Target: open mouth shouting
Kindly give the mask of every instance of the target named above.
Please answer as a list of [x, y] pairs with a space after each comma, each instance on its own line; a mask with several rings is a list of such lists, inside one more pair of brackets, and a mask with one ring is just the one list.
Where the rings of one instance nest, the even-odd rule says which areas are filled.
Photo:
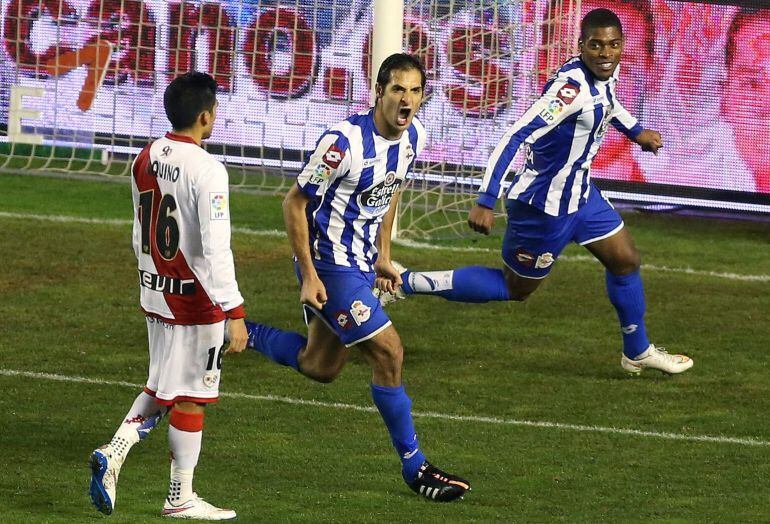
[[409, 121], [412, 111], [411, 107], [401, 107], [398, 112], [396, 121], [398, 126], [406, 126]]

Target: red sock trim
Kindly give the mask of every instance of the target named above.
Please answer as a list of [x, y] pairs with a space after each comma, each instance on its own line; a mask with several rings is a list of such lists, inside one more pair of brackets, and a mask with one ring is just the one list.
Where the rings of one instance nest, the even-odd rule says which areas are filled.
[[198, 413], [196, 414], [179, 411], [174, 406], [171, 410], [170, 419], [170, 425], [181, 431], [192, 432], [198, 432], [203, 430], [204, 413]]

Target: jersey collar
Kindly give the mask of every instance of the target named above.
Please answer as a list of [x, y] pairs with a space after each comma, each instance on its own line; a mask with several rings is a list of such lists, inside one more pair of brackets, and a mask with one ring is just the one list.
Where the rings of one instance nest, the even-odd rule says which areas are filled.
[[592, 82], [598, 85], [606, 85], [611, 82], [616, 83], [618, 82], [621, 65], [620, 62], [609, 79], [604, 81], [600, 80], [593, 74], [589, 68], [582, 59], [582, 57], [578, 56], [578, 61], [579, 59], [581, 69], [583, 70], [587, 78]]
[[200, 145], [192, 138], [187, 136], [175, 134], [171, 132], [167, 132], [165, 135], [165, 138], [175, 141], [182, 142], [190, 143], [196, 145]]
[[408, 129], [402, 132], [401, 136], [399, 138], [390, 140], [381, 135], [375, 124], [374, 117], [375, 108], [371, 108], [368, 115], [372, 131], [373, 136], [386, 143], [391, 144], [397, 144], [403, 139], [404, 133], [408, 133]]

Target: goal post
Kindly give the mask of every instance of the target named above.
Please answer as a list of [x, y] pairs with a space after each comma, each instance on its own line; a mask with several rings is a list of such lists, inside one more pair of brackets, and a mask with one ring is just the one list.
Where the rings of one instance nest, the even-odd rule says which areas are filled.
[[[383, 61], [392, 54], [402, 52], [404, 41], [404, 16], [404, 0], [373, 0], [373, 18], [371, 62], [370, 75], [370, 86], [371, 92], [370, 105], [374, 106], [376, 99], [376, 92], [377, 74]], [[392, 225], [391, 234], [392, 239], [398, 238], [399, 215], [397, 211]]]
[[404, 40], [403, 34], [404, 14], [404, 0], [373, 0], [372, 55], [370, 74], [370, 87], [371, 91], [370, 106], [375, 104], [375, 89], [377, 73], [384, 59], [392, 54], [402, 52]]

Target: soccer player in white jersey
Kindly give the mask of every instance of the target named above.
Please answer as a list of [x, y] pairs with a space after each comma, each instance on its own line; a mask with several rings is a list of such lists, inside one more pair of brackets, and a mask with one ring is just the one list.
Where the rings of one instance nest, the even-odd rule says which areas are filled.
[[[621, 106], [616, 96], [616, 83], [624, 42], [621, 22], [611, 10], [597, 9], [586, 14], [581, 24], [580, 55], [565, 63], [546, 85], [542, 95], [504, 135], [489, 160], [476, 206], [469, 213], [468, 224], [477, 232], [489, 235], [494, 221], [493, 207], [503, 191], [502, 182], [519, 147], [525, 143], [527, 161], [516, 174], [507, 194], [508, 222], [502, 249], [504, 270], [475, 266], [449, 271], [421, 272], [403, 271], [398, 280], [378, 279], [378, 286], [387, 291], [402, 279], [401, 294], [436, 294], [452, 301], [481, 302], [509, 300], [522, 301], [537, 289], [566, 245], [572, 241], [584, 246], [606, 267], [606, 290], [619, 318], [623, 342], [621, 365], [628, 373], [639, 374], [645, 367], [673, 374], [685, 371], [694, 364], [687, 356], [670, 354], [648, 342], [644, 321], [645, 302], [640, 270], [640, 256], [620, 216], [589, 179], [591, 164], [610, 124], [646, 150], [655, 153], [663, 146], [659, 132], [645, 129]], [[394, 293], [384, 293], [383, 301], [394, 298]]]
[[408, 54], [393, 54], [384, 61], [377, 76], [375, 108], [357, 114], [333, 126], [321, 136], [313, 153], [283, 202], [285, 224], [296, 260], [295, 268], [301, 283], [301, 297], [308, 329], [308, 337], [247, 321], [249, 346], [276, 362], [293, 368], [311, 379], [327, 383], [332, 381], [344, 367], [351, 347], [358, 347], [372, 367], [371, 393], [402, 463], [402, 477], [412, 489], [429, 500], [446, 502], [461, 498], [470, 487], [467, 481], [442, 471], [428, 462], [419, 446], [411, 413], [411, 401], [402, 384], [403, 347], [398, 334], [372, 291], [376, 274], [398, 283], [400, 276], [390, 261], [390, 235], [401, 185], [425, 142], [425, 130], [415, 115], [421, 104], [425, 85], [425, 72], [420, 62]]
[[[201, 448], [204, 406], [217, 401], [223, 352], [242, 352], [247, 340], [243, 300], [236, 281], [230, 237], [228, 173], [222, 164], [201, 148], [201, 141], [211, 136], [216, 112], [216, 81], [205, 73], [187, 73], [172, 81], [164, 92], [164, 107], [174, 130], [145, 147], [133, 163], [131, 180], [134, 209], [133, 246], [137, 258], [141, 306], [146, 316], [150, 357], [148, 378], [143, 392], [137, 397], [111, 441], [93, 452], [89, 461], [92, 472], [90, 491], [91, 500], [99, 511], [109, 515], [115, 508], [117, 482], [121, 467], [131, 447], [147, 436], [165, 414], [170, 411], [168, 437], [171, 456], [170, 486], [161, 514], [166, 517], [211, 520], [229, 520], [237, 517], [234, 511], [215, 507], [197, 496], [192, 488], [193, 474]], [[229, 339], [229, 348], [225, 351], [225, 329]]]

